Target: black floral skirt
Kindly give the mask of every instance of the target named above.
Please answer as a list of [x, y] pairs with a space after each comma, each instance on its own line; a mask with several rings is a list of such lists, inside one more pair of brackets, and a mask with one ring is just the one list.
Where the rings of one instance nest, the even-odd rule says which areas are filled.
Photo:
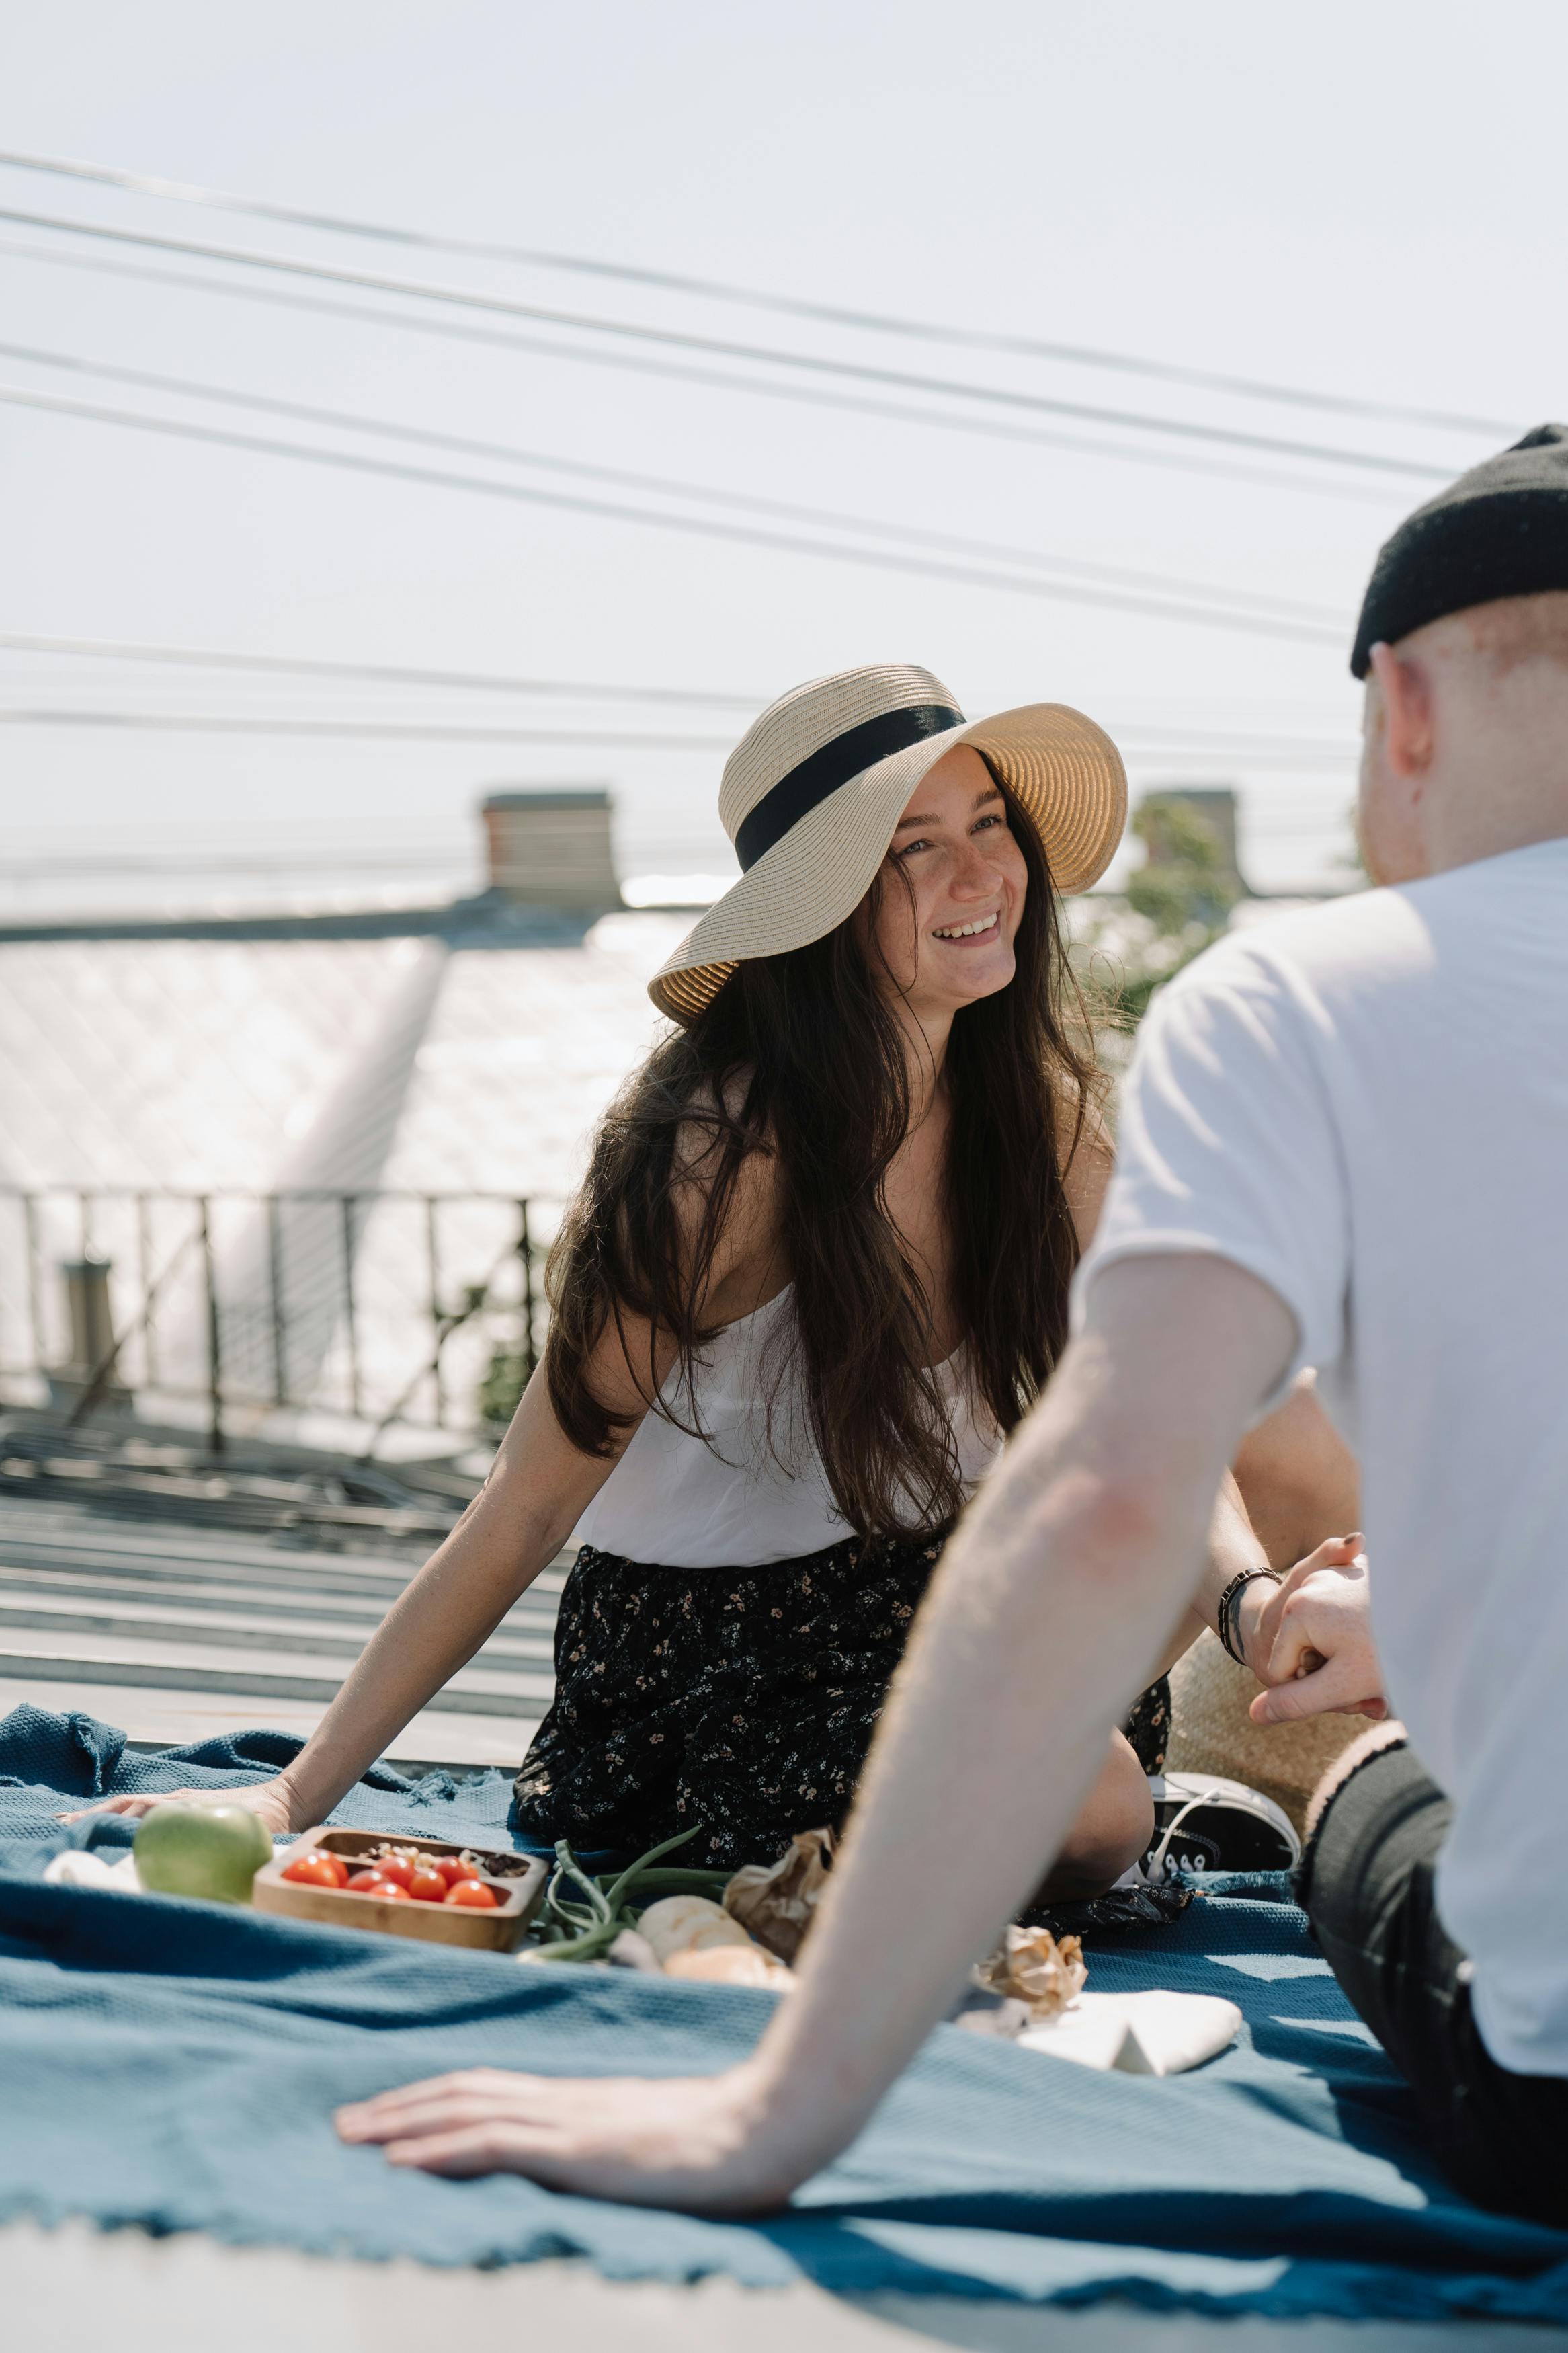
[[[703, 1830], [681, 1859], [723, 1868], [775, 1859], [795, 1831], [845, 1821], [892, 1675], [945, 1537], [872, 1545], [855, 1537], [807, 1557], [749, 1568], [693, 1570], [643, 1565], [584, 1546], [563, 1589], [555, 1638], [556, 1694], [515, 1782], [518, 1830], [544, 1845], [564, 1836], [576, 1849], [639, 1852], [697, 1824]], [[1124, 1729], [1147, 1773], [1162, 1770], [1170, 1722], [1169, 1685], [1163, 1680], [1142, 1694]]]

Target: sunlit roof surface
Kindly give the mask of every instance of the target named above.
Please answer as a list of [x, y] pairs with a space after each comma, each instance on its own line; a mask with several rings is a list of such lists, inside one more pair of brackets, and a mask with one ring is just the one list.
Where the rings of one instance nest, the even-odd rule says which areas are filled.
[[[105, 1202], [82, 1221], [75, 1190], [490, 1193], [541, 1202], [537, 1238], [547, 1241], [556, 1205], [575, 1182], [595, 1118], [658, 1030], [645, 983], [681, 933], [679, 919], [631, 913], [605, 919], [578, 946], [449, 945], [441, 940], [71, 940], [0, 944], [0, 1185], [37, 1191], [35, 1269], [29, 1278], [24, 1219], [13, 1202], [0, 1217], [0, 1363], [32, 1362], [32, 1316], [41, 1311], [47, 1361], [62, 1362], [67, 1345], [57, 1263], [89, 1246], [114, 1261], [116, 1329], [140, 1307], [140, 1282], [189, 1240], [192, 1213], [175, 1205]], [[384, 1411], [427, 1358], [432, 1289], [447, 1305], [505, 1258], [516, 1229], [515, 1208], [454, 1206], [441, 1211], [434, 1282], [424, 1209], [391, 1202], [353, 1220], [351, 1252], [338, 1207], [292, 1207], [284, 1214], [281, 1286], [269, 1271], [267, 1216], [260, 1203], [227, 1202], [214, 1210], [226, 1374], [263, 1398], [279, 1376], [272, 1296], [279, 1288], [288, 1324], [285, 1388], [342, 1408], [352, 1392], [344, 1264], [350, 1254], [365, 1410]], [[161, 1378], [199, 1388], [206, 1348], [197, 1255], [188, 1248], [159, 1303]], [[479, 1326], [451, 1343], [452, 1380], [471, 1391], [490, 1341]]]
[[0, 944], [0, 1181], [32, 1187], [99, 1185], [190, 1188], [367, 1181], [360, 1167], [328, 1168], [343, 1154], [342, 1115], [372, 1058], [391, 1056], [383, 1082], [395, 1090], [382, 1183], [419, 1188], [558, 1190], [568, 1182], [583, 1139], [618, 1081], [646, 1049], [658, 1026], [644, 985], [681, 927], [668, 916], [633, 913], [606, 919], [580, 947], [451, 948], [427, 941], [69, 941]]

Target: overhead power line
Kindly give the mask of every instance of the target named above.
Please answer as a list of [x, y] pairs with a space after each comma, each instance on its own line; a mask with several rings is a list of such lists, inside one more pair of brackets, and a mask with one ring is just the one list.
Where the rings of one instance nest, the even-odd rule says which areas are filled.
[[139, 661], [373, 684], [456, 689], [482, 693], [502, 692], [556, 697], [580, 701], [660, 703], [749, 712], [760, 710], [768, 698], [715, 691], [526, 678], [512, 675], [288, 657], [0, 630], [0, 649], [56, 656]]
[[443, 843], [396, 853], [371, 854], [351, 849], [341, 853], [329, 849], [304, 851], [290, 857], [256, 858], [216, 851], [210, 856], [170, 858], [98, 855], [7, 860], [4, 878], [6, 882], [139, 875], [162, 876], [240, 873], [283, 876], [310, 875], [330, 880], [341, 874], [426, 872], [473, 863], [473, 852], [467, 844]]
[[735, 741], [734, 735], [702, 735], [647, 731], [618, 732], [597, 729], [542, 729], [477, 725], [196, 713], [37, 707], [0, 710], [0, 725], [47, 728], [103, 728], [155, 732], [267, 735], [419, 742], [594, 745], [609, 748], [728, 752]]
[[[519, 678], [510, 675], [236, 652], [122, 640], [86, 638], [30, 632], [0, 631], [0, 650], [116, 661], [139, 661], [334, 682], [458, 689], [483, 695], [500, 691], [565, 697], [574, 701], [646, 701], [752, 712], [763, 707], [765, 696]], [[1142, 720], [1103, 722], [1119, 742], [1142, 748], [1146, 744], [1220, 759], [1268, 753], [1335, 761], [1355, 757], [1359, 748], [1353, 737], [1320, 738]]]
[[1232, 759], [1245, 762], [1263, 758], [1331, 765], [1358, 757], [1360, 746], [1352, 737], [1331, 739], [1263, 733], [1247, 733], [1153, 723], [1132, 723], [1110, 720], [1102, 722], [1120, 745], [1144, 754], [1181, 754], [1223, 762]]
[[268, 285], [158, 268], [97, 253], [84, 254], [0, 237], [0, 253], [48, 265], [392, 329], [432, 338], [515, 351], [605, 369], [868, 417], [1142, 466], [1383, 506], [1401, 495], [1394, 487], [1366, 477], [1305, 476], [1230, 460], [1190, 448], [1120, 443], [993, 416], [952, 411], [864, 396], [822, 385], [746, 376], [637, 353], [567, 343], [468, 322], [388, 310]]
[[1387, 453], [1349, 449], [1145, 412], [1131, 411], [955, 379], [563, 311], [430, 281], [405, 280], [331, 265], [0, 206], [0, 218], [16, 226], [379, 293], [741, 362], [877, 385], [890, 389], [967, 400], [1014, 412], [1040, 414], [1163, 436], [1198, 445], [1231, 447], [1266, 457], [1282, 457], [1416, 480], [1448, 480], [1452, 469]]
[[[542, 729], [494, 725], [349, 720], [294, 716], [129, 710], [86, 706], [0, 708], [0, 727], [95, 730], [400, 743], [595, 746], [607, 749], [728, 753], [735, 736], [584, 728]], [[1201, 761], [1207, 765], [1316, 771], [1337, 766], [1353, 758], [1353, 747], [1189, 742], [1138, 739], [1133, 733], [1112, 728], [1125, 753], [1135, 764]]]
[[898, 524], [859, 515], [696, 484], [647, 473], [533, 452], [477, 438], [452, 434], [157, 373], [95, 361], [33, 346], [0, 342], [0, 355], [54, 369], [303, 422], [666, 496], [890, 540], [899, 544], [919, 546], [1163, 595], [1176, 595], [1232, 612], [1238, 605], [1343, 629], [1342, 617], [1322, 607], [1137, 569], [1042, 554], [1031, 549]]
[[1091, 604], [1215, 627], [1321, 642], [1341, 643], [1343, 632], [1336, 626], [1239, 607], [1226, 613], [1163, 596], [1136, 594], [1083, 580], [1055, 580], [1036, 575], [1014, 574], [915, 553], [861, 547], [753, 525], [667, 512], [519, 483], [496, 481], [386, 459], [293, 442], [0, 385], [0, 403], [153, 434], [390, 479], [744, 544], [1083, 605]]
[[964, 328], [758, 290], [721, 280], [495, 241], [452, 237], [301, 208], [68, 159], [0, 149], [0, 165], [336, 235], [360, 237], [407, 248], [515, 264], [634, 284], [846, 328], [970, 349], [981, 349], [1179, 384], [1224, 395], [1318, 411], [1478, 434], [1513, 434], [1514, 423], [1464, 413], [1365, 399], [1174, 364], [1098, 347]]

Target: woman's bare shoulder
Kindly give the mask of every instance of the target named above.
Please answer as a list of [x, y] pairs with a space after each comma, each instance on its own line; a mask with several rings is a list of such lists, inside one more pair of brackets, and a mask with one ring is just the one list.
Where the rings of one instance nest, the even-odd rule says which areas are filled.
[[675, 1202], [682, 1229], [693, 1250], [699, 1249], [716, 1187], [730, 1171], [719, 1230], [712, 1238], [704, 1305], [721, 1323], [747, 1311], [788, 1278], [777, 1273], [782, 1229], [783, 1178], [778, 1154], [765, 1134], [746, 1145], [737, 1164], [731, 1160], [735, 1129], [743, 1110], [746, 1089], [743, 1074], [726, 1086], [722, 1112], [716, 1093], [708, 1089], [694, 1097], [677, 1137], [673, 1174]]

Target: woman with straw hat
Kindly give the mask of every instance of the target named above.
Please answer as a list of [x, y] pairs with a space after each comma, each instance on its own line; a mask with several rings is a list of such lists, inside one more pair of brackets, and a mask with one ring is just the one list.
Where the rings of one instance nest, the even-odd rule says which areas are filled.
[[[891, 1672], [949, 1524], [1055, 1359], [1080, 1238], [1073, 1207], [1094, 1191], [1093, 1072], [1071, 1028], [1056, 893], [1092, 882], [1121, 838], [1127, 797], [1120, 755], [1094, 723], [1060, 705], [1034, 705], [973, 726], [927, 670], [887, 664], [800, 686], [764, 711], [726, 764], [719, 809], [744, 872], [657, 974], [649, 993], [677, 1026], [612, 1108], [553, 1260], [546, 1378], [553, 1419], [584, 1459], [609, 1470], [578, 1525], [583, 1546], [562, 1604], [556, 1700], [517, 1783], [521, 1826], [596, 1846], [636, 1845], [701, 1821], [707, 1855], [726, 1863], [777, 1852], [794, 1830], [843, 1817]], [[1106, 1886], [1148, 1841], [1144, 1764], [1119, 1738], [1067, 1872], [1076, 1891]], [[1162, 1740], [1157, 1694], [1139, 1726], [1152, 1764]]]
[[[551, 1262], [551, 1337], [479, 1499], [394, 1609], [300, 1758], [247, 1799], [283, 1828], [320, 1821], [577, 1530], [581, 1546], [560, 1605], [556, 1698], [517, 1779], [518, 1828], [540, 1841], [637, 1852], [686, 1829], [700, 1831], [683, 1861], [772, 1861], [796, 1831], [842, 1820], [914, 1613], [957, 1511], [1048, 1376], [1066, 1337], [1068, 1283], [1109, 1173], [1086, 1028], [1064, 949], [1058, 901], [1102, 874], [1125, 825], [1125, 772], [1110, 738], [1067, 705], [1037, 703], [973, 724], [928, 670], [877, 664], [797, 687], [763, 712], [727, 762], [719, 806], [743, 873], [655, 976], [650, 994], [674, 1025], [610, 1108]], [[1118, 1735], [1045, 1894], [1093, 1899], [1146, 1850], [1154, 1822], [1148, 1778], [1162, 1764], [1169, 1697], [1157, 1678]], [[1206, 1607], [1245, 1641], [1260, 1605], [1257, 1546], [1234, 1491], [1216, 1514]], [[1173, 1658], [1201, 1630], [1194, 1616], [1172, 1641]]]

